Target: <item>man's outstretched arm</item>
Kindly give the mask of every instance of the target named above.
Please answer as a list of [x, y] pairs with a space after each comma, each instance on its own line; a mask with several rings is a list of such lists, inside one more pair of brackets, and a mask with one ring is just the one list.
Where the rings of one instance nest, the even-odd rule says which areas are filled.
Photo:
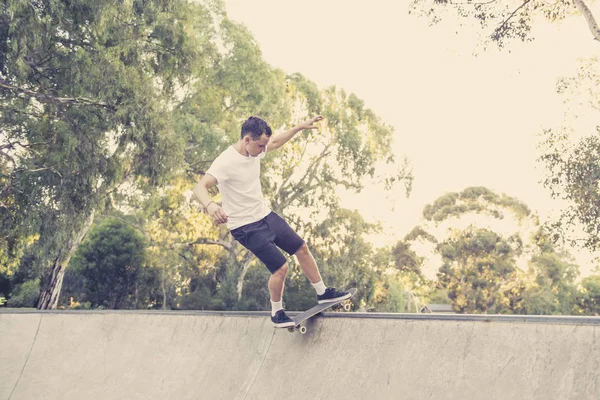
[[319, 128], [314, 123], [321, 121], [323, 117], [319, 115], [312, 118], [297, 125], [290, 129], [276, 134], [272, 136], [267, 146], [267, 151], [272, 151], [280, 147], [286, 143], [294, 136], [299, 132], [303, 130], [311, 129], [315, 129]]

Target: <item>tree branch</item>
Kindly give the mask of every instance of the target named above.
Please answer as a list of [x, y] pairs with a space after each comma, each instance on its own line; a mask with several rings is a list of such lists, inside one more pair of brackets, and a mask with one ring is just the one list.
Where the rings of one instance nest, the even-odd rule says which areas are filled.
[[54, 168], [52, 167], [46, 167], [44, 166], [43, 168], [31, 169], [25, 169], [24, 172], [37, 172], [49, 170], [55, 173], [62, 178], [63, 178], [62, 174]]
[[[13, 157], [8, 154], [4, 152], [0, 151], [0, 155], [8, 159], [13, 165], [13, 169], [15, 169], [17, 168], [17, 164]], [[3, 148], [0, 148], [0, 150], [3, 150]]]
[[290, 172], [281, 184], [279, 190], [278, 188], [277, 193], [278, 197], [280, 195], [282, 190], [287, 184], [291, 178], [295, 169], [298, 168], [301, 162], [304, 158], [308, 145], [308, 142], [305, 142], [302, 151], [295, 164], [289, 168]]
[[493, 3], [497, 1], [498, 0], [487, 0], [489, 1], [475, 2], [470, 1], [462, 2], [452, 2], [451, 0], [450, 4], [455, 5], [485, 5]]
[[526, 0], [507, 17], [502, 23], [499, 27], [497, 27], [495, 31], [497, 32], [501, 31], [508, 22], [517, 12], [531, 1], [532, 0]]
[[39, 142], [28, 144], [23, 144], [18, 141], [14, 142], [11, 142], [0, 146], [0, 150], [9, 149], [14, 149], [14, 146], [17, 145], [22, 147], [25, 148], [42, 145], [46, 145], [50, 143], [48, 142]]
[[224, 240], [216, 240], [204, 238], [200, 238], [187, 244], [190, 246], [197, 244], [219, 245], [226, 249], [226, 250], [231, 251], [232, 248], [231, 243]]
[[[328, 143], [321, 153], [307, 169], [304, 175], [295, 186], [310, 185], [314, 179], [316, 172], [316, 170], [323, 160], [330, 154], [329, 150], [333, 143]], [[277, 197], [281, 198], [285, 187], [289, 180], [289, 177], [285, 180], [277, 191]]]
[[301, 191], [297, 190], [289, 197], [284, 201], [282, 201], [279, 205], [281, 210], [283, 210], [292, 204], [293, 200], [294, 201], [301, 196], [309, 193], [322, 185], [319, 181], [316, 185], [309, 186], [304, 190]]
[[574, 0], [575, 3], [580, 12], [582, 13], [586, 20], [588, 24], [589, 28], [591, 32], [594, 37], [594, 40], [600, 41], [600, 29], [597, 24], [594, 17], [589, 9], [585, 3], [581, 0]]
[[10, 84], [4, 80], [0, 79], [0, 88], [3, 88], [15, 91], [19, 93], [25, 94], [35, 98], [40, 101], [50, 103], [68, 104], [79, 105], [90, 105], [99, 106], [112, 109], [113, 107], [103, 102], [96, 101], [89, 99], [81, 97], [71, 98], [65, 98], [57, 97], [44, 93], [38, 92]]

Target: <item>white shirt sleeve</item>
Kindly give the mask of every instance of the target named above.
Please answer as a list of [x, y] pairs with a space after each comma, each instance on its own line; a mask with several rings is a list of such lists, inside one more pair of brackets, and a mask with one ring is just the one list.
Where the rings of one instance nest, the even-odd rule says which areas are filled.
[[225, 161], [223, 162], [224, 157], [218, 157], [212, 164], [209, 168], [206, 173], [212, 175], [217, 181], [219, 183], [226, 181], [228, 178], [227, 170]]

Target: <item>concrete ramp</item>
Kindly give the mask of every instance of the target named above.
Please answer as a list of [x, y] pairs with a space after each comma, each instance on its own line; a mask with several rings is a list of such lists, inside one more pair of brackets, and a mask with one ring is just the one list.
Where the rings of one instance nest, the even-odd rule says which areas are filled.
[[120, 312], [0, 312], [0, 400], [63, 400], [266, 399], [541, 399], [600, 399], [600, 318], [531, 317], [359, 314], [330, 314], [314, 319], [305, 335], [274, 329], [266, 313]]

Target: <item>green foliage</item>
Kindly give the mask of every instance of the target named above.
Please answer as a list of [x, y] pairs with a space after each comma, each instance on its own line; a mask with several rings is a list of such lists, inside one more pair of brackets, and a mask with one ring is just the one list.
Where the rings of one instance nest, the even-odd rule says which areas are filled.
[[586, 277], [582, 280], [581, 284], [583, 289], [582, 292], [582, 296], [579, 301], [579, 305], [582, 313], [588, 315], [592, 315], [596, 316], [600, 315], [600, 275], [594, 275]]
[[408, 300], [407, 299], [406, 289], [402, 283], [392, 277], [388, 277], [382, 287], [383, 293], [374, 302], [372, 310], [376, 312], [402, 313], [407, 311]]
[[547, 315], [557, 314], [562, 315], [568, 315], [572, 313], [577, 299], [578, 293], [575, 283], [578, 274], [578, 267], [566, 261], [560, 255], [553, 252], [541, 254], [532, 258], [530, 265], [533, 281], [529, 283], [523, 291], [521, 300], [516, 307], [517, 312], [532, 315], [542, 314]]
[[[346, 288], [357, 287], [359, 291], [356, 301], [360, 301], [363, 294], [370, 283], [374, 265], [372, 259], [374, 253], [371, 245], [365, 241], [364, 235], [375, 231], [379, 227], [365, 222], [358, 212], [339, 208], [331, 210], [328, 218], [316, 226], [314, 236], [309, 237], [308, 244], [320, 268], [324, 281], [330, 286], [335, 286], [339, 288]], [[299, 279], [307, 280], [303, 276]]]
[[484, 213], [499, 219], [505, 218], [504, 211], [508, 210], [513, 213], [517, 220], [521, 220], [531, 215], [530, 209], [523, 203], [512, 197], [503, 194], [499, 195], [484, 187], [469, 187], [459, 193], [449, 193], [435, 200], [432, 205], [426, 205], [423, 211], [423, 217], [428, 221], [440, 222], [451, 217], [459, 217], [468, 213]]
[[224, 307], [220, 299], [214, 299], [208, 289], [203, 287], [198, 289], [183, 297], [180, 302], [179, 309], [186, 310], [224, 310]]
[[[271, 310], [270, 295], [266, 283], [270, 276], [270, 272], [259, 263], [255, 263], [249, 270], [245, 278], [241, 302], [236, 307], [237, 309], [254, 311]], [[286, 307], [289, 303], [289, 297], [286, 295]], [[314, 298], [314, 289], [313, 291], [313, 300]]]
[[456, 232], [453, 236], [438, 245], [438, 250], [442, 256], [443, 263], [437, 274], [438, 279], [441, 285], [448, 290], [448, 297], [452, 300], [454, 308], [459, 312], [474, 313], [499, 313], [508, 310], [509, 297], [507, 293], [510, 287], [510, 283], [517, 280], [517, 271], [514, 261], [514, 254], [508, 241], [492, 231], [472, 227], [463, 231]]
[[[0, 144], [3, 157], [10, 160], [1, 177], [10, 185], [0, 193], [0, 201], [8, 206], [0, 209], [0, 218], [10, 238], [16, 240], [29, 233], [39, 233], [39, 239], [31, 250], [40, 269], [47, 278], [51, 275], [48, 266], [64, 270], [77, 237], [81, 237], [91, 214], [109, 201], [111, 192], [124, 182], [139, 179], [151, 184], [159, 184], [181, 163], [181, 150], [170, 127], [169, 103], [173, 98], [175, 86], [186, 79], [197, 56], [197, 48], [188, 35], [189, 16], [200, 7], [184, 1], [120, 1], [74, 2], [48, 1], [34, 3], [19, 0], [9, 3], [9, 30], [0, 97], [1, 101], [0, 120], [4, 132]], [[60, 291], [50, 279], [43, 279], [43, 291], [53, 292]]]
[[410, 231], [404, 238], [404, 241], [408, 242], [418, 240], [422, 238], [433, 243], [437, 243], [437, 239], [432, 235], [419, 226], [417, 226]]
[[[559, 78], [557, 85], [557, 92], [563, 95], [567, 117], [563, 126], [555, 129], [547, 129], [542, 134], [543, 141], [539, 144], [542, 154], [538, 160], [546, 168], [546, 177], [543, 182], [545, 187], [549, 189], [553, 198], [567, 201], [567, 205], [561, 212], [560, 217], [548, 225], [553, 229], [554, 241], [567, 241], [574, 246], [578, 246], [594, 251], [600, 249], [600, 219], [598, 213], [600, 202], [600, 195], [597, 189], [600, 182], [600, 128], [598, 127], [592, 132], [578, 132], [569, 126], [569, 120], [576, 120], [581, 114], [596, 114], [600, 109], [600, 92], [597, 85], [600, 80], [600, 65], [598, 57], [581, 60], [576, 75]], [[583, 234], [576, 232], [581, 227]]]
[[[556, 234], [555, 239], [569, 240], [572, 245], [579, 245], [593, 251], [600, 249], [600, 215], [598, 211], [600, 204], [600, 195], [597, 189], [600, 181], [600, 129], [593, 135], [585, 137], [573, 144], [565, 134], [560, 133], [549, 130], [545, 131], [547, 152], [539, 158], [545, 164], [548, 174], [543, 184], [550, 189], [552, 197], [569, 201], [569, 206], [563, 210], [560, 218], [552, 223], [551, 226]], [[569, 231], [578, 225], [582, 227], [584, 232], [583, 238]]]
[[[321, 109], [306, 109], [307, 114], [322, 114], [325, 118], [321, 125], [323, 129], [301, 133], [289, 144], [266, 158], [265, 173], [261, 181], [263, 189], [275, 211], [283, 215], [289, 214], [288, 209], [292, 207], [306, 208], [314, 216], [325, 210], [338, 208], [338, 191], [340, 187], [352, 191], [360, 191], [364, 186], [365, 179], [375, 180], [385, 184], [389, 182], [404, 182], [409, 193], [412, 174], [406, 162], [395, 164], [394, 156], [390, 151], [393, 129], [386, 125], [370, 110], [362, 107], [362, 102], [353, 95], [348, 96], [345, 92], [332, 87], [326, 89], [320, 93], [320, 102], [312, 98], [315, 94], [313, 84], [299, 74], [288, 77], [288, 93], [290, 106], [303, 108], [313, 105], [321, 104]], [[375, 166], [381, 162], [391, 165], [396, 165], [396, 171], [390, 175], [379, 174]], [[314, 225], [302, 223], [297, 218], [294, 222], [306, 229], [313, 229]], [[306, 115], [294, 116], [295, 122], [306, 118]]]
[[[284, 297], [284, 305], [287, 309], [301, 311], [306, 310], [316, 305], [316, 292], [310, 283], [302, 273], [298, 264], [292, 267], [292, 273], [287, 276]], [[328, 285], [333, 286], [337, 284], [336, 282], [326, 281]], [[323, 273], [324, 268], [321, 269]]]
[[[66, 282], [64, 296], [75, 295], [78, 301], [89, 301], [94, 308], [100, 306], [111, 309], [134, 308], [146, 308], [158, 302], [160, 297], [156, 289], [158, 282], [158, 275], [156, 270], [145, 267], [145, 249], [147, 245], [145, 238], [135, 229], [120, 220], [108, 219], [91, 231], [89, 237], [81, 246], [73, 262], [72, 270], [68, 273], [75, 275], [79, 275], [79, 279], [72, 277]], [[71, 293], [77, 289], [81, 293]], [[76, 285], [83, 284], [81, 289]]]
[[448, 295], [448, 291], [445, 289], [436, 289], [428, 296], [429, 298], [429, 303], [432, 304], [451, 304], [451, 301]]
[[[455, 217], [460, 219], [470, 213], [484, 214], [496, 218], [502, 218], [506, 215], [518, 221], [528, 218], [536, 230], [532, 233], [516, 232], [508, 236], [503, 236], [488, 228], [483, 228], [472, 225], [465, 229], [450, 229], [450, 234], [443, 239], [434, 238], [423, 227], [417, 226], [395, 248], [402, 257], [397, 257], [402, 265], [414, 265], [415, 255], [410, 249], [409, 242], [423, 239], [436, 245], [434, 252], [442, 258], [442, 263], [437, 272], [438, 282], [428, 282], [422, 278], [414, 281], [422, 298], [429, 298], [431, 303], [452, 304], [455, 312], [480, 313], [561, 314], [565, 315], [579, 312], [575, 306], [577, 301], [582, 302], [575, 280], [579, 274], [577, 265], [573, 264], [567, 253], [556, 253], [550, 232], [546, 227], [540, 226], [537, 218], [526, 205], [506, 195], [497, 195], [487, 188], [468, 188], [460, 193], [449, 193], [436, 200], [433, 204], [425, 207], [424, 215], [435, 224]], [[518, 267], [519, 263], [529, 260], [529, 269], [525, 272]], [[419, 261], [413, 271], [418, 271], [423, 265]]]
[[191, 277], [189, 286], [182, 296], [178, 304], [178, 308], [182, 309], [201, 310], [226, 310], [226, 306], [221, 298], [218, 289], [218, 282], [222, 280], [218, 275], [218, 271], [208, 268], [198, 269], [197, 274]]
[[16, 286], [6, 304], [8, 308], [9, 307], [17, 308], [18, 307], [31, 308], [35, 307], [37, 300], [39, 296], [39, 288], [40, 282], [38, 278], [34, 280], [30, 280]]
[[423, 265], [424, 257], [419, 257], [411, 248], [410, 244], [406, 242], [400, 241], [393, 246], [391, 251], [395, 266], [399, 271], [411, 273], [418, 277], [421, 277], [421, 269]]

